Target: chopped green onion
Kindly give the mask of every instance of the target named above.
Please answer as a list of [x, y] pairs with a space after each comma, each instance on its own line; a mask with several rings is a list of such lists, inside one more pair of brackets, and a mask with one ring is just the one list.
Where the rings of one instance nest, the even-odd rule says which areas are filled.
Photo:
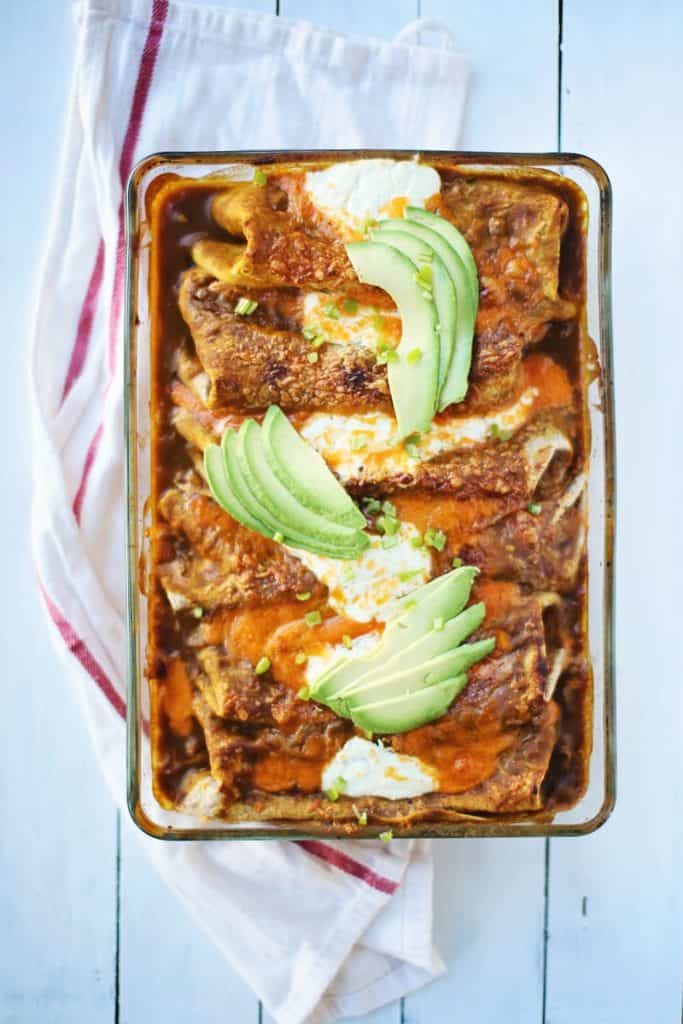
[[358, 302], [354, 299], [348, 298], [344, 300], [343, 307], [344, 311], [350, 314], [356, 314], [358, 307]]
[[303, 652], [298, 652], [295, 656], [295, 662], [298, 666], [306, 663], [308, 659], [308, 655]]
[[311, 591], [307, 591], [295, 594], [297, 600], [302, 601], [308, 601], [311, 597]]
[[343, 644], [346, 649], [352, 649], [352, 640], [349, 635], [345, 634], [342, 639]]
[[345, 582], [351, 582], [355, 577], [355, 573], [353, 569], [349, 564], [343, 568], [342, 573], [342, 580]]
[[234, 313], [237, 315], [250, 315], [255, 311], [258, 306], [258, 302], [256, 300], [252, 300], [245, 297], [240, 297], [234, 307]]
[[284, 540], [284, 535], [280, 532], [276, 532], [273, 536], [272, 540], [278, 543], [282, 543]]
[[305, 700], [310, 699], [311, 693], [309, 686], [304, 686], [298, 691], [297, 695], [300, 699]]
[[378, 332], [382, 332], [384, 330], [385, 322], [384, 316], [381, 314], [376, 314], [373, 318], [373, 326]]
[[380, 343], [377, 347], [377, 352], [376, 357], [377, 363], [381, 365], [390, 362], [395, 362], [398, 358], [398, 354], [395, 349], [385, 343]]
[[355, 805], [352, 805], [352, 809], [355, 816], [359, 825], [363, 826], [367, 825], [367, 812], [363, 811], [359, 812]]
[[404, 607], [406, 611], [413, 610], [417, 605], [417, 603], [413, 598], [405, 603]]
[[372, 515], [380, 511], [383, 507], [381, 502], [374, 498], [370, 497], [364, 497], [362, 501], [366, 511], [368, 514]]
[[305, 339], [309, 341], [313, 341], [319, 334], [318, 328], [310, 326], [311, 327], [304, 327], [302, 330], [302, 334]]
[[346, 780], [342, 777], [338, 777], [335, 781], [332, 787], [325, 792], [329, 800], [336, 801], [346, 788]]
[[390, 842], [393, 838], [393, 833], [390, 829], [379, 834], [379, 838], [382, 842], [386, 842], [386, 843]]
[[308, 626], [312, 626], [319, 625], [322, 621], [321, 613], [317, 610], [307, 613], [304, 617], [305, 621]]
[[258, 675], [265, 674], [271, 666], [271, 662], [269, 658], [264, 656], [260, 658], [255, 667], [255, 674]]
[[414, 348], [407, 354], [406, 359], [407, 362], [412, 365], [420, 362], [422, 358], [422, 351], [418, 348]]
[[454, 557], [452, 561], [452, 567], [454, 568], [458, 568], [462, 566], [463, 562], [462, 558], [458, 557]]
[[340, 314], [337, 306], [330, 302], [324, 309], [324, 314], [329, 318], [335, 319], [339, 319]]
[[513, 435], [514, 431], [501, 428], [497, 423], [493, 423], [489, 429], [489, 434], [492, 439], [501, 442], [507, 442]]
[[420, 574], [421, 570], [417, 570], [407, 571], [402, 571], [398, 573], [398, 578], [400, 582], [406, 582], [411, 580], [416, 576]]
[[534, 503], [530, 503], [527, 507], [528, 512], [533, 515], [536, 516], [540, 515], [542, 511], [541, 505]]
[[367, 439], [362, 436], [355, 435], [351, 437], [350, 444], [350, 449], [353, 451], [359, 451], [367, 448]]
[[310, 363], [317, 363], [319, 358], [318, 353], [314, 351], [308, 354], [307, 358]]
[[432, 273], [432, 267], [429, 265], [424, 265], [414, 276], [416, 282], [431, 296], [433, 276]]
[[266, 184], [268, 179], [266, 173], [260, 169], [256, 169], [253, 179], [253, 183], [262, 186]]
[[397, 512], [396, 506], [391, 502], [386, 500], [381, 503], [381, 508], [384, 513], [391, 516], [396, 516]]
[[424, 540], [426, 545], [432, 547], [438, 551], [443, 551], [447, 540], [446, 534], [442, 530], [429, 527], [425, 530]]
[[444, 617], [436, 617], [433, 622], [433, 628], [435, 631], [439, 631], [443, 630], [444, 624]]
[[425, 542], [423, 536], [419, 534], [416, 536], [411, 538], [411, 543], [410, 541], [412, 547], [418, 549], [423, 547]]
[[202, 619], [204, 612], [202, 607], [196, 607], [192, 609], [191, 615], [196, 619]]
[[318, 349], [324, 344], [326, 343], [326, 339], [323, 335], [319, 334], [312, 339], [311, 339], [310, 343], [314, 349]]
[[399, 542], [399, 537], [396, 535], [387, 535], [382, 537], [381, 545], [383, 549], [388, 549], [393, 548], [397, 546]]
[[404, 448], [409, 457], [416, 460], [421, 460], [422, 456], [420, 451], [417, 445], [411, 442], [404, 442]]
[[382, 515], [377, 518], [376, 523], [378, 529], [382, 532], [388, 535], [393, 535], [399, 532], [400, 526], [398, 519], [390, 515]]

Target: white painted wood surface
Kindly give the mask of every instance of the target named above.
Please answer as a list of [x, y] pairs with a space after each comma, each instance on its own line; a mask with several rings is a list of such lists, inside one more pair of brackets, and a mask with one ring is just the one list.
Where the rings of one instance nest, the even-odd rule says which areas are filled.
[[[683, 206], [680, 187], [683, 14], [678, 2], [564, 0], [560, 7], [545, 0], [475, 4], [461, 0], [279, 0], [281, 16], [308, 18], [335, 30], [391, 37], [416, 14], [444, 19], [475, 68], [462, 145], [470, 149], [565, 149], [588, 151], [604, 163], [615, 186], [615, 333], [620, 475], [618, 646], [620, 792], [616, 813], [600, 833], [582, 840], [453, 841], [436, 844], [436, 941], [449, 966], [447, 977], [364, 1020], [366, 1024], [525, 1023], [562, 1024], [673, 1024], [681, 1019], [682, 910], [680, 881], [681, 819], [681, 678], [676, 576], [683, 564], [680, 430], [683, 353], [677, 305], [683, 274]], [[9, 382], [3, 405], [8, 466], [4, 475], [5, 586], [2, 593], [5, 652], [5, 729], [0, 788], [5, 825], [0, 840], [0, 1021], [15, 1024], [145, 1024], [149, 1021], [244, 1024], [268, 1020], [253, 995], [191, 923], [142, 856], [132, 827], [113, 810], [71, 693], [51, 651], [36, 596], [26, 534], [29, 483], [23, 374], [27, 307], [51, 195], [73, 48], [67, 0], [5, 0], [0, 63], [0, 134], [10, 199], [5, 201], [5, 272], [0, 278]], [[271, 0], [253, 0], [239, 6], [273, 12]]]

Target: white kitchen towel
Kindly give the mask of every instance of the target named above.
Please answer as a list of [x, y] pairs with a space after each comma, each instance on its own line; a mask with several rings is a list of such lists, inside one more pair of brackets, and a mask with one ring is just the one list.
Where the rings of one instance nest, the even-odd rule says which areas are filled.
[[[31, 365], [34, 413], [34, 477], [33, 538], [40, 585], [55, 635], [80, 694], [97, 751], [116, 799], [124, 805], [125, 553], [124, 549], [122, 304], [124, 277], [123, 187], [131, 168], [140, 157], [161, 150], [394, 147], [452, 149], [457, 143], [466, 89], [467, 65], [443, 37], [438, 49], [418, 45], [418, 31], [443, 28], [432, 22], [411, 23], [396, 42], [348, 38], [302, 22], [158, 0], [85, 0], [74, 5], [78, 45], [59, 186], [38, 292]], [[443, 969], [432, 943], [432, 867], [428, 844], [422, 842], [168, 843], [142, 838], [158, 869], [280, 1024], [321, 1022], [364, 1013], [426, 982]]]

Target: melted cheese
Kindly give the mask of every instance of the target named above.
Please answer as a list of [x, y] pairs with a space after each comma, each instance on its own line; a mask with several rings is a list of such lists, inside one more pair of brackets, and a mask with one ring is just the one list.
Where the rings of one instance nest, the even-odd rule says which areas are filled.
[[[346, 415], [341, 414], [315, 413], [308, 417], [300, 429], [301, 434], [323, 457], [343, 481], [355, 479], [363, 473], [372, 478], [380, 469], [383, 477], [415, 471], [415, 458], [402, 446], [394, 446], [393, 440], [397, 430], [395, 418], [383, 413], [373, 413]], [[430, 459], [458, 448], [484, 443], [491, 438], [491, 430], [518, 431], [531, 416], [538, 393], [536, 387], [528, 387], [512, 405], [489, 414], [469, 417], [450, 416], [433, 423], [428, 433], [422, 435], [417, 449], [420, 459]]]
[[343, 238], [355, 238], [364, 233], [365, 222], [369, 219], [377, 220], [402, 215], [405, 205], [424, 206], [426, 201], [440, 192], [441, 184], [438, 173], [432, 168], [415, 160], [399, 161], [388, 159], [367, 159], [335, 164], [322, 170], [306, 173], [305, 188], [313, 204], [337, 225]]
[[356, 736], [349, 740], [323, 770], [322, 781], [323, 790], [333, 789], [340, 778], [346, 782], [342, 794], [349, 797], [376, 796], [388, 799], [401, 799], [419, 796], [439, 789], [437, 782], [418, 758], [397, 753], [392, 749]]
[[393, 602], [429, 580], [431, 572], [431, 557], [427, 548], [415, 548], [411, 541], [420, 534], [412, 524], [402, 523], [396, 536], [397, 542], [393, 547], [384, 548], [380, 535], [370, 535], [370, 546], [358, 559], [345, 561], [318, 555], [299, 549], [289, 549], [329, 590], [329, 602], [336, 611], [348, 618], [359, 622], [386, 621], [393, 612]]
[[[344, 308], [343, 297], [336, 298], [329, 294], [317, 292], [305, 294], [303, 305], [303, 330], [318, 332], [328, 343], [346, 345], [375, 352], [381, 342], [385, 343], [393, 336], [397, 342], [400, 337], [400, 318], [396, 312], [382, 310], [380, 314], [374, 307], [357, 303], [354, 312], [347, 312]], [[337, 315], [329, 315], [330, 309], [334, 309]]]

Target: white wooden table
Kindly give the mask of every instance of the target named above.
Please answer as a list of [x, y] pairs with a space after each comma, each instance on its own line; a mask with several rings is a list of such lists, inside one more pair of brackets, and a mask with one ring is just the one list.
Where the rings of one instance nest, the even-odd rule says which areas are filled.
[[[619, 798], [612, 820], [592, 838], [564, 840], [468, 840], [437, 843], [436, 940], [450, 968], [444, 979], [365, 1020], [374, 1024], [538, 1022], [552, 1024], [673, 1024], [681, 1019], [682, 926], [681, 645], [683, 366], [680, 297], [683, 287], [682, 123], [683, 75], [683, 8], [678, 0], [559, 0], [490, 0], [337, 0], [279, 0], [280, 15], [306, 18], [343, 31], [390, 36], [418, 14], [444, 18], [475, 68], [463, 139], [464, 149], [579, 150], [597, 157], [611, 174], [615, 194], [614, 285], [619, 468], [618, 599]], [[131, 826], [114, 811], [71, 694], [51, 649], [37, 596], [26, 534], [30, 487], [25, 382], [27, 310], [50, 204], [73, 48], [68, 0], [4, 0], [0, 58], [0, 136], [3, 153], [3, 269], [0, 286], [6, 368], [2, 524], [3, 550], [4, 725], [0, 777], [0, 1021], [25, 1024], [187, 1024], [253, 1024], [266, 1018], [253, 995], [190, 921], [143, 859]], [[274, 12], [275, 0], [255, 0], [240, 6]]]

